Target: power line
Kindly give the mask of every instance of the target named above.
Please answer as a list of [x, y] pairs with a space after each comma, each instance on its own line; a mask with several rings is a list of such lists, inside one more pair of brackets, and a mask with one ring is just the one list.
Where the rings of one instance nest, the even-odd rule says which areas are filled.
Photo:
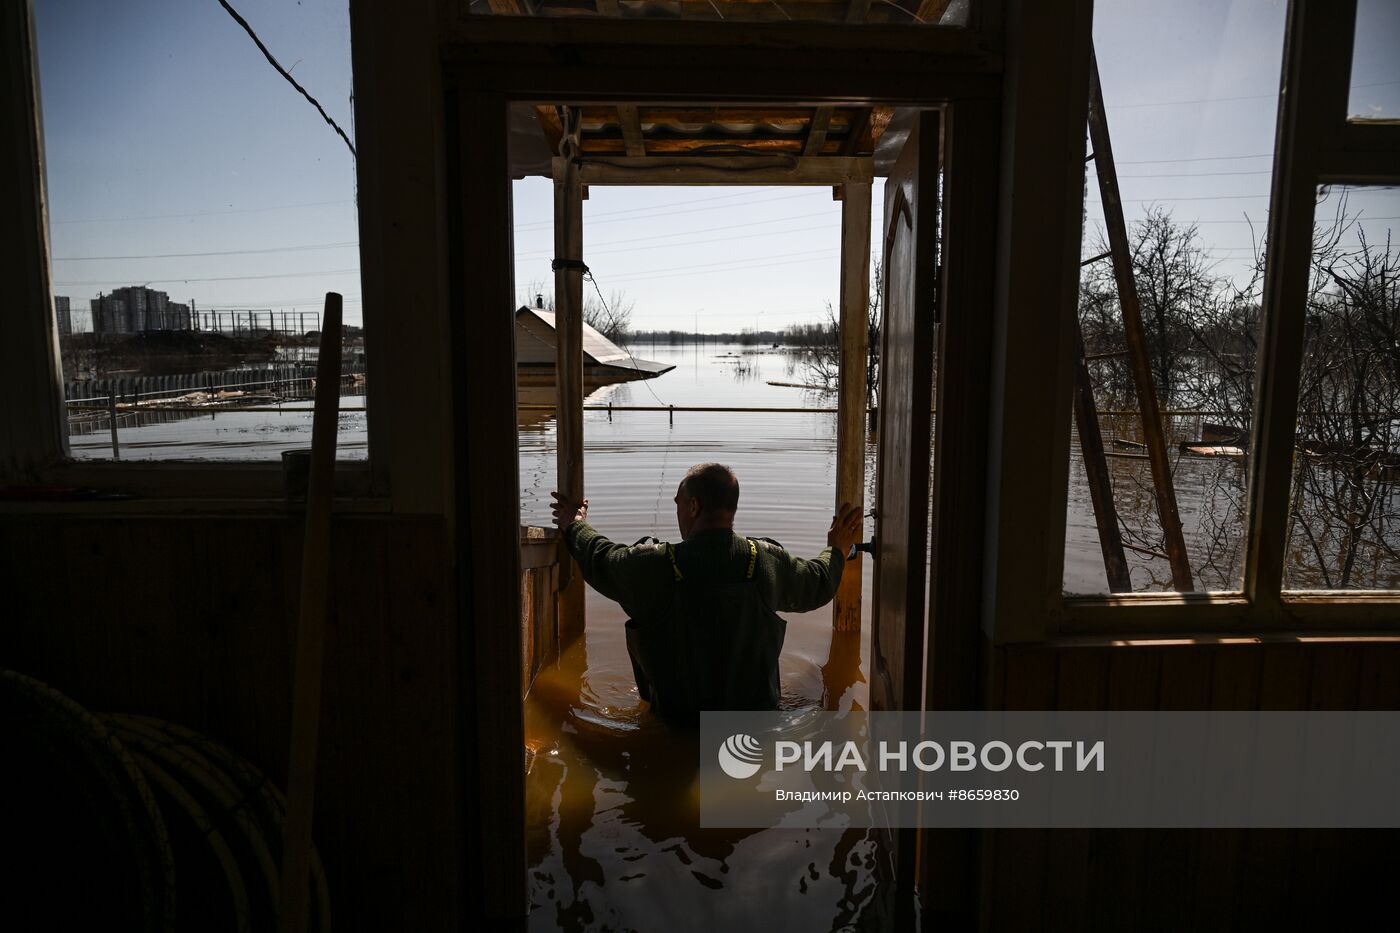
[[124, 261], [150, 259], [207, 257], [241, 255], [269, 254], [354, 247], [358, 247], [358, 241], [346, 241], [337, 243], [310, 244], [259, 249], [157, 254], [109, 256], [55, 257], [53, 261], [75, 262], [80, 261]]
[[[834, 232], [828, 225], [815, 225], [809, 227], [770, 231], [674, 243], [664, 243], [645, 246], [632, 245], [613, 249], [588, 249], [589, 255], [606, 255], [658, 249], [675, 249], [717, 243], [726, 243], [731, 241], [764, 237], [784, 236], [790, 234], [828, 230]], [[553, 253], [540, 252], [515, 255], [516, 261], [536, 262], [549, 258]], [[747, 225], [733, 225], [737, 227]]]
[[[633, 217], [614, 217], [610, 219], [598, 220], [593, 218], [611, 215], [602, 213], [589, 215], [584, 220], [588, 225], [615, 223], [643, 219], [663, 213], [655, 208], [628, 209], [628, 214], [644, 210], [650, 212]], [[811, 197], [809, 191], [769, 198], [753, 198], [744, 203], [749, 204], [767, 203], [801, 197]], [[665, 211], [665, 217], [720, 209], [733, 205], [720, 205], [710, 207], [692, 208], [681, 211]], [[553, 220], [540, 222], [515, 225], [517, 231], [552, 227]], [[658, 205], [660, 209], [670, 205]]]
[[[756, 195], [779, 192], [783, 193], [781, 197], [769, 198], [764, 200], [779, 200], [804, 196], [810, 192], [791, 192], [788, 186], [747, 186], [741, 191], [720, 195], [713, 195], [639, 207], [614, 209], [609, 211], [589, 212], [591, 217], [611, 216], [641, 212], [651, 212], [661, 208], [711, 202], [725, 200], [752, 198]], [[551, 224], [551, 220], [527, 226], [539, 226]]]
[[289, 71], [281, 65], [243, 17], [225, 0], [217, 0], [220, 4], [248, 35], [267, 60], [281, 76], [308, 101], [313, 105], [328, 125], [342, 138], [353, 157], [357, 157], [355, 147], [345, 132], [325, 110], [323, 106], [299, 83], [293, 78]]
[[[187, 278], [177, 277], [162, 279], [142, 279], [144, 285], [156, 284], [256, 280], [311, 277], [354, 274], [358, 276], [360, 271], [357, 267], [348, 269], [328, 270], [310, 272], [255, 275]], [[97, 280], [78, 282], [54, 282], [54, 287], [96, 286], [111, 285], [125, 280]]]
[[127, 217], [51, 220], [51, 225], [68, 224], [135, 222], [195, 217], [233, 215], [237, 214], [266, 212], [332, 205], [355, 204], [353, 199], [335, 200], [271, 206], [266, 207], [192, 212], [157, 215], [146, 215]]
[[1186, 173], [1162, 173], [1128, 174], [1119, 175], [1118, 178], [1184, 178], [1207, 177], [1272, 175], [1272, 169], [1267, 170], [1222, 172]]
[[[1272, 196], [1268, 194], [1260, 195], [1226, 195], [1182, 197], [1167, 197], [1147, 198], [1121, 199], [1123, 203], [1151, 203], [1161, 201], [1196, 201], [1246, 199], [1267, 199]], [[1085, 199], [1085, 204], [1101, 204], [1101, 201]]]
[[758, 262], [748, 265], [716, 265], [708, 268], [704, 267], [687, 268], [679, 267], [673, 271], [661, 271], [615, 277], [611, 280], [631, 282], [670, 277], [703, 274], [724, 271], [746, 271], [755, 269], [815, 262], [828, 262], [840, 251], [832, 250], [823, 255], [813, 256], [806, 259], [785, 259], [774, 262]]
[[1189, 162], [1241, 160], [1260, 158], [1272, 158], [1273, 152], [1268, 152], [1259, 154], [1245, 155], [1213, 156], [1150, 160], [1119, 160], [1115, 159], [1115, 163], [1120, 165], [1178, 163]]
[[[1213, 103], [1237, 102], [1255, 100], [1277, 100], [1280, 94], [1276, 92], [1270, 94], [1237, 96], [1214, 98], [1205, 98], [1185, 100], [1146, 102], [1123, 104], [1105, 105], [1105, 109], [1110, 112], [1116, 110]], [[1400, 84], [1400, 80], [1365, 84], [1351, 85], [1350, 89], [1362, 89]]]
[[[797, 215], [793, 215], [737, 224], [727, 224], [686, 230], [675, 233], [601, 241], [595, 244], [587, 244], [589, 249], [640, 242], [651, 242], [655, 240], [689, 236], [696, 234], [778, 223], [820, 216], [831, 217], [831, 212], [821, 211]], [[527, 254], [517, 252], [516, 256], [533, 255], [552, 257], [553, 249], [532, 251]]]
[[[235, 304], [215, 304], [199, 303], [197, 310], [240, 310], [274, 305], [291, 307], [300, 306], [321, 306], [324, 302], [324, 293], [320, 295], [300, 297], [293, 299], [262, 299], [250, 300]], [[361, 296], [345, 294], [342, 299], [347, 303], [361, 303]]]

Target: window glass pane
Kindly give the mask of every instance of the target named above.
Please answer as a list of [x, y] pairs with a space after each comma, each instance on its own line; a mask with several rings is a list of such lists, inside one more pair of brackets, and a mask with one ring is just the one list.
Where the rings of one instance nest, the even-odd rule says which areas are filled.
[[471, 0], [468, 13], [473, 16], [580, 17], [631, 20], [656, 20], [749, 23], [821, 22], [851, 25], [864, 23], [941, 26], [966, 26], [971, 0], [790, 0], [596, 0]]
[[1287, 589], [1394, 589], [1400, 586], [1400, 245], [1392, 236], [1400, 213], [1400, 191], [1395, 188], [1332, 188], [1319, 190], [1300, 388], [1290, 534], [1284, 580]]
[[1400, 119], [1400, 54], [1396, 53], [1400, 40], [1400, 0], [1358, 0], [1355, 43], [1353, 50], [1351, 85], [1348, 112], [1353, 119]]
[[[1063, 588], [1070, 595], [1117, 591], [1234, 591], [1242, 584], [1246, 518], [1246, 452], [1250, 442], [1264, 228], [1266, 224], [1286, 5], [1268, 0], [1163, 5], [1143, 0], [1106, 0], [1095, 7], [1094, 41], [1130, 259], [1146, 351], [1138, 369], [1127, 352], [1127, 320], [1113, 263], [1105, 256], [1111, 245], [1099, 174], [1109, 168], [1097, 157], [1087, 166], [1079, 312], [1088, 387], [1078, 398], [1092, 402], [1096, 417], [1085, 417], [1072, 437]], [[1142, 373], [1159, 410], [1165, 471], [1154, 477], [1137, 376]], [[1162, 511], [1173, 498], [1180, 521], [1180, 538], [1168, 533]]]
[[[56, 315], [68, 401], [71, 452], [77, 459], [277, 459], [284, 450], [310, 446], [310, 391], [325, 291], [337, 291], [346, 299], [340, 455], [360, 459], [367, 455], [354, 158], [343, 140], [269, 63], [243, 28], [218, 4], [155, 0], [120, 4], [39, 0], [35, 5]], [[353, 140], [348, 4], [343, 0], [243, 0], [237, 9], [272, 52]]]

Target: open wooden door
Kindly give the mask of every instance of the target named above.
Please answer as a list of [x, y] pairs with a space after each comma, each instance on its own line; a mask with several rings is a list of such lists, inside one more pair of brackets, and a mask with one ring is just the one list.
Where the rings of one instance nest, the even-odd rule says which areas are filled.
[[940, 122], [937, 111], [921, 112], [885, 184], [883, 224], [884, 287], [877, 451], [877, 473], [870, 704], [874, 710], [916, 710], [922, 708], [930, 474], [930, 438], [937, 310], [936, 237], [938, 227]]

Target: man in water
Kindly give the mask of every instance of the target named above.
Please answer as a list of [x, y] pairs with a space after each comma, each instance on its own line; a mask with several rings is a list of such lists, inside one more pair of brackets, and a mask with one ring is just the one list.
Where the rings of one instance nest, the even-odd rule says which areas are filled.
[[827, 547], [813, 560], [796, 558], [770, 539], [741, 537], [732, 530], [740, 492], [737, 479], [729, 467], [709, 462], [692, 467], [680, 483], [674, 500], [681, 542], [622, 545], [608, 540], [587, 523], [588, 499], [577, 504], [554, 491], [553, 517], [586, 582], [627, 611], [626, 640], [640, 694], [657, 714], [674, 721], [694, 722], [701, 710], [776, 710], [779, 699], [778, 661], [787, 625], [777, 611], [802, 612], [816, 610], [834, 598], [845, 560], [862, 529], [861, 509], [843, 503], [827, 533]]

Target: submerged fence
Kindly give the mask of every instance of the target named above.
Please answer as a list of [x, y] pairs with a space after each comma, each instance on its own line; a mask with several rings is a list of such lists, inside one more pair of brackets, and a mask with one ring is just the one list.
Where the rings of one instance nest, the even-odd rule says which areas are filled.
[[[310, 361], [180, 374], [121, 377], [66, 382], [64, 386], [70, 437], [110, 431], [113, 459], [120, 459], [118, 427], [135, 427], [215, 415], [220, 411], [252, 411], [256, 402], [311, 398], [317, 363]], [[363, 355], [342, 361], [341, 381], [362, 386], [365, 365]], [[195, 400], [180, 404], [193, 395]]]

